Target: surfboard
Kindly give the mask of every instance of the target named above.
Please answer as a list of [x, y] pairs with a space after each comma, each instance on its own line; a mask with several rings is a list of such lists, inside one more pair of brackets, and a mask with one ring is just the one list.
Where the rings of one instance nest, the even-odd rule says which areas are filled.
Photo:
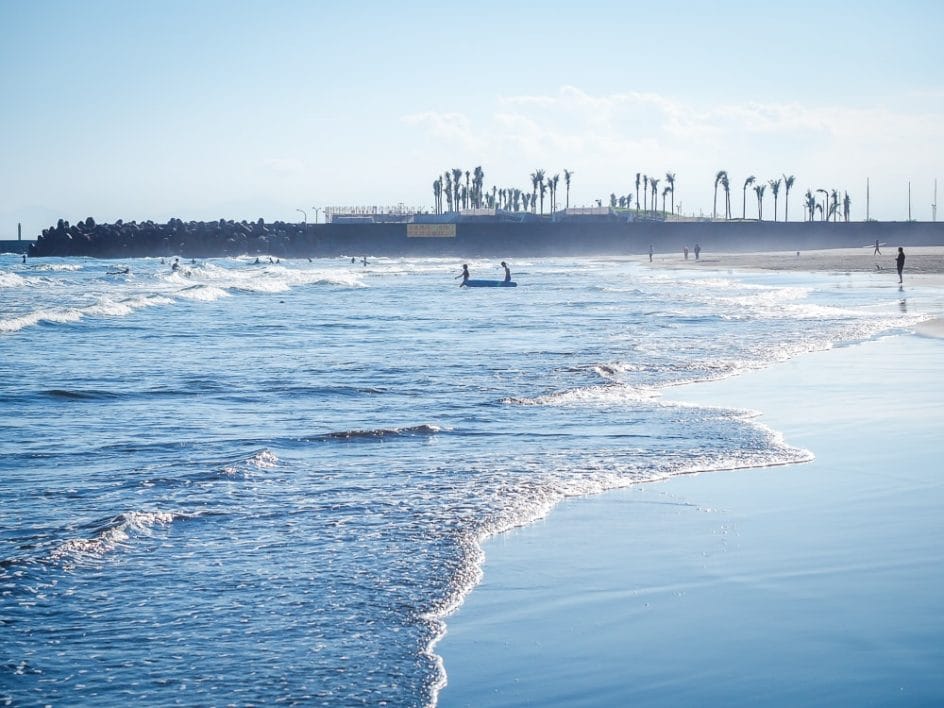
[[465, 287], [517, 287], [517, 283], [513, 281], [495, 280], [471, 279], [465, 282]]

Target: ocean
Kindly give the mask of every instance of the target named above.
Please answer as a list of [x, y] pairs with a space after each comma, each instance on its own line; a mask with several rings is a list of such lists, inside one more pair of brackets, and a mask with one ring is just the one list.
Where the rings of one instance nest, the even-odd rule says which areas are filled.
[[[658, 271], [626, 259], [541, 259], [510, 262], [518, 288], [457, 288], [460, 262], [440, 259], [296, 260], [210, 259], [171, 269], [169, 260], [32, 259], [7, 254], [0, 264], [0, 705], [191, 704], [434, 705], [449, 672], [435, 652], [450, 614], [479, 580], [483, 538], [546, 515], [561, 499], [695, 472], [803, 463], [813, 456], [757, 421], [757, 411], [671, 402], [661, 396], [666, 387], [733, 376], [819, 350], [903, 333], [934, 309], [867, 274], [743, 273], [698, 270]], [[469, 260], [472, 278], [500, 278], [497, 261]]]

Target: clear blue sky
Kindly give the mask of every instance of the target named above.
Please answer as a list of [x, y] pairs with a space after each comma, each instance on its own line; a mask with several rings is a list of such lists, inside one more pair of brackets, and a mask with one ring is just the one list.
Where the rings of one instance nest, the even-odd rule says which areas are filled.
[[0, 238], [14, 235], [19, 220], [30, 237], [56, 219], [241, 218], [302, 219], [296, 209], [327, 205], [384, 204], [432, 205], [432, 180], [445, 169], [484, 167], [487, 185], [526, 187], [533, 170], [574, 171], [572, 204], [632, 192], [635, 174], [677, 173], [677, 197], [686, 213], [711, 212], [714, 173], [725, 168], [731, 176], [734, 210], [741, 214], [743, 178], [796, 175], [790, 218], [802, 217], [801, 195], [808, 187], [849, 191], [855, 218], [865, 218], [865, 178], [871, 179], [871, 217], [907, 219], [907, 184], [912, 181], [914, 218], [929, 219], [935, 178], [944, 197], [944, 3], [935, 1], [871, 2], [568, 2], [515, 3], [228, 1], [0, 0]]

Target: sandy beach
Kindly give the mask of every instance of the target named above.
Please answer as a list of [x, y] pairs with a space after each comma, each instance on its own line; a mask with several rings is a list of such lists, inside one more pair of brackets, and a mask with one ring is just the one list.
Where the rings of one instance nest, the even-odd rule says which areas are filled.
[[[448, 634], [439, 646], [450, 682], [439, 698], [442, 706], [586, 705], [935, 704], [944, 701], [944, 515], [944, 485], [939, 470], [944, 434], [941, 320], [937, 318], [911, 333], [804, 355], [779, 365], [726, 380], [680, 387], [666, 396], [674, 400], [760, 410], [759, 422], [781, 432], [789, 444], [813, 451], [815, 461], [801, 465], [691, 475], [563, 503], [542, 521], [487, 541], [483, 582], [448, 621]], [[705, 269], [788, 268], [788, 254], [702, 256]], [[868, 254], [837, 252], [801, 254], [806, 263], [795, 270], [867, 270]], [[942, 272], [942, 249], [910, 249], [905, 272], [933, 287]], [[680, 257], [668, 267], [697, 267]]]
[[[655, 253], [651, 265], [646, 258], [643, 262], [656, 268], [671, 269], [702, 268], [706, 269], [739, 270], [811, 271], [871, 273], [886, 275], [897, 280], [896, 264], [897, 246], [881, 246], [881, 255], [874, 254], [874, 247], [831, 249], [791, 252], [744, 253], [714, 253], [702, 251], [697, 261], [691, 251], [687, 260], [682, 253]], [[907, 247], [904, 278], [920, 276], [919, 281], [924, 284], [944, 285], [944, 277], [926, 277], [931, 276], [944, 276], [944, 247], [939, 246]]]

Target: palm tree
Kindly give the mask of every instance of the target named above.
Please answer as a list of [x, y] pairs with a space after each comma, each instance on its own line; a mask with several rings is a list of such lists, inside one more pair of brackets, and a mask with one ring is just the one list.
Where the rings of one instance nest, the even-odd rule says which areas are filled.
[[546, 181], [542, 179], [539, 183], [540, 203], [540, 212], [543, 216], [543, 207], [544, 199], [547, 188], [548, 182], [551, 180]]
[[851, 199], [848, 194], [849, 193], [845, 191], [843, 201], [843, 214], [845, 222], [849, 222], [850, 218]]
[[722, 179], [726, 178], [727, 172], [723, 170], [717, 172], [715, 179], [714, 186], [713, 217], [711, 218], [716, 219], [716, 212], [717, 192], [719, 183], [721, 183]]
[[650, 183], [652, 194], [652, 211], [655, 212], [657, 211], [658, 203], [658, 187], [660, 180], [655, 178], [650, 178]]
[[557, 208], [556, 196], [560, 174], [555, 174], [549, 181], [551, 188], [551, 209], [552, 213], [556, 212]]
[[763, 220], [762, 215], [762, 210], [764, 193], [767, 186], [762, 184], [758, 184], [754, 186], [754, 190], [757, 196], [758, 204], [758, 220], [761, 221]]
[[564, 172], [565, 184], [566, 200], [565, 205], [565, 209], [569, 209], [569, 195], [571, 183], [571, 179], [574, 172], [565, 168]]
[[482, 205], [482, 189], [484, 182], [484, 173], [480, 165], [474, 168], [474, 179], [473, 183], [474, 187], [473, 196], [473, 206], [480, 209]]
[[439, 214], [441, 213], [441, 203], [442, 185], [441, 180], [437, 178], [432, 185], [434, 196], [434, 213]]
[[545, 172], [543, 169], [539, 169], [531, 174], [532, 187], [533, 189], [531, 199], [531, 210], [533, 214], [537, 206], [537, 197], [539, 184], [543, 184], [543, 181]]
[[663, 219], [665, 215], [665, 201], [667, 194], [671, 193], [672, 189], [671, 185], [667, 185], [662, 192], [662, 207]]
[[525, 212], [529, 211], [529, 207], [532, 202], [532, 197], [531, 193], [523, 192], [522, 194], [524, 210]]
[[616, 197], [615, 193], [611, 193], [610, 198], [610, 207], [615, 209], [617, 207], [618, 201], [617, 197]]
[[777, 178], [779, 179], [773, 180], [769, 180], [768, 183], [771, 188], [774, 201], [774, 221], [777, 222], [777, 209], [778, 197], [780, 189], [781, 183], [781, 179]]
[[817, 189], [816, 192], [824, 194], [824, 205], [821, 209], [821, 213], [823, 216], [824, 221], [826, 217], [825, 205], [827, 205], [829, 200], [829, 194], [827, 190], [823, 189]]
[[461, 181], [463, 175], [463, 171], [455, 167], [452, 171], [452, 179], [454, 203], [456, 212], [461, 209], [459, 197], [460, 193]]
[[815, 208], [816, 204], [815, 197], [811, 189], [808, 189], [805, 195], [805, 199], [804, 206], [808, 213], [808, 220], [812, 222], [815, 212]]
[[[666, 172], [666, 181], [671, 193], [671, 212], [674, 216], [675, 201], [674, 196], [676, 177], [676, 173], [672, 173]], [[663, 206], [663, 212], [664, 210], [664, 204]]]
[[833, 189], [831, 193], [830, 213], [833, 218], [834, 222], [838, 221], [839, 214], [840, 200], [838, 190]]
[[731, 219], [730, 184], [726, 171], [721, 181], [721, 183], [725, 193], [725, 219]]
[[793, 175], [787, 176], [784, 173], [783, 177], [785, 190], [785, 222], [789, 220], [788, 217], [789, 193], [795, 182], [795, 178]]
[[755, 175], [751, 175], [745, 180], [742, 191], [742, 219], [746, 219], [746, 191], [749, 186], [753, 185], [756, 179]]
[[643, 177], [643, 189], [644, 193], [643, 206], [644, 211], [648, 209], [648, 192], [649, 180], [648, 176], [644, 174]]
[[636, 208], [638, 213], [640, 201], [639, 200], [640, 175], [641, 173], [635, 173], [635, 188]]
[[452, 185], [452, 178], [450, 172], [444, 173], [445, 181], [445, 191], [447, 203], [447, 211], [451, 212], [453, 209], [454, 197]]

